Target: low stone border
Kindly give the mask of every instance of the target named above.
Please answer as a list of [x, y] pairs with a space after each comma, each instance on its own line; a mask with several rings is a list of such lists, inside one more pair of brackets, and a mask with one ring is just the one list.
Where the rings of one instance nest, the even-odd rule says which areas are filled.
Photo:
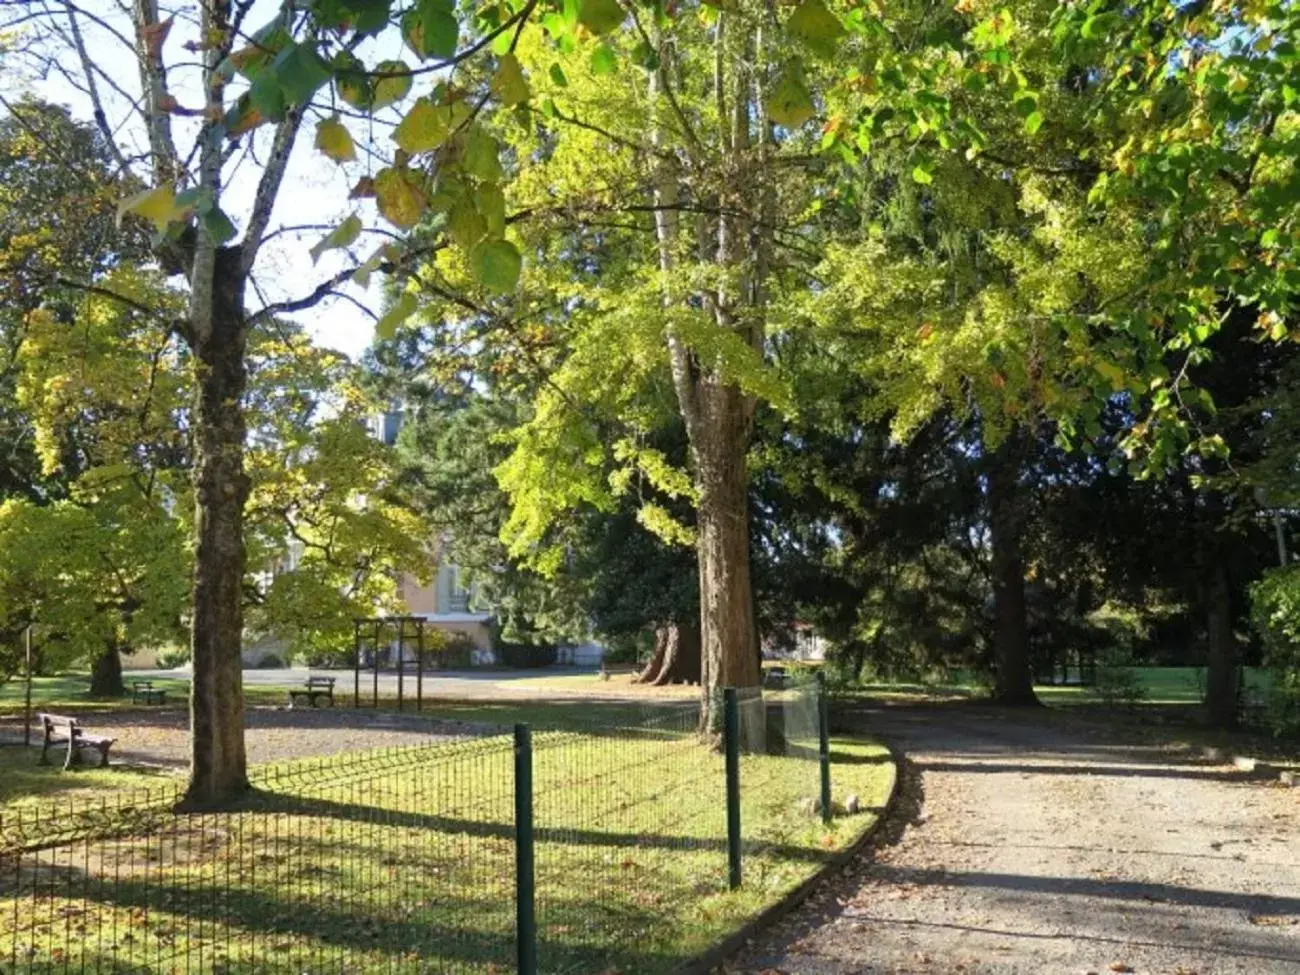
[[675, 975], [707, 975], [764, 929], [770, 926], [795, 909], [835, 872], [842, 869], [870, 843], [890, 821], [903, 784], [903, 768], [902, 757], [893, 744], [881, 742], [889, 753], [895, 772], [890, 794], [876, 819], [850, 846], [835, 854], [812, 875], [775, 903], [765, 909], [735, 932], [695, 958], [685, 963], [675, 970]]

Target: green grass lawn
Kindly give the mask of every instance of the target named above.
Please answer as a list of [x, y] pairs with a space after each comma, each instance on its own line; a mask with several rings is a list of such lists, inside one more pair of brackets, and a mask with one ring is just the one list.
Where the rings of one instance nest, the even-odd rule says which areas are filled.
[[[1188, 667], [1136, 667], [1131, 669], [1144, 693], [1143, 702], [1152, 705], [1198, 705], [1203, 695], [1204, 668]], [[976, 681], [957, 673], [950, 681], [928, 683], [910, 682], [890, 682], [866, 683], [853, 689], [860, 692], [901, 699], [917, 699], [929, 697], [976, 697], [982, 692]], [[1046, 703], [1062, 705], [1102, 704], [1102, 698], [1095, 688], [1076, 684], [1064, 685], [1039, 684], [1034, 688], [1040, 699]], [[1249, 666], [1246, 670], [1246, 688], [1265, 693], [1270, 683], [1268, 670]]]
[[[118, 801], [79, 820], [73, 803], [41, 826], [10, 814], [0, 821], [2, 843], [13, 854], [0, 860], [0, 969], [20, 971], [87, 969], [138, 973], [189, 970], [236, 972], [370, 971], [502, 973], [513, 969], [513, 742], [505, 736], [452, 745], [425, 746], [261, 769], [254, 775], [260, 795], [238, 811], [178, 817], [165, 811], [169, 790]], [[741, 763], [746, 882], [738, 892], [727, 890], [722, 758], [693, 734], [694, 714], [678, 707], [633, 727], [537, 735], [533, 755], [537, 898], [541, 967], [546, 973], [668, 973], [791, 889], [871, 824], [892, 789], [894, 769], [884, 748], [858, 740], [836, 739], [833, 746], [835, 796], [859, 795], [864, 811], [826, 826], [798, 808], [817, 789], [817, 764], [807, 756], [746, 756]], [[31, 844], [69, 826], [96, 836], [38, 850]]]

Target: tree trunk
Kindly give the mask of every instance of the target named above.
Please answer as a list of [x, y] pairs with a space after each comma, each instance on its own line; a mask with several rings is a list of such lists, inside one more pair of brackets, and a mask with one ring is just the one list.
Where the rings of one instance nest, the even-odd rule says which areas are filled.
[[183, 805], [191, 808], [215, 805], [235, 798], [247, 790], [241, 657], [242, 633], [242, 588], [245, 565], [243, 510], [250, 486], [243, 469], [245, 430], [242, 406], [246, 377], [244, 358], [247, 329], [243, 308], [242, 281], [236, 269], [238, 251], [221, 251], [213, 278], [213, 316], [207, 334], [192, 337], [197, 364], [195, 435], [196, 542], [191, 645], [192, 675], [190, 703], [191, 735], [191, 770]]
[[673, 621], [656, 629], [654, 654], [648, 666], [636, 677], [635, 682], [655, 686], [683, 683], [696, 684], [700, 682], [701, 670], [701, 638], [698, 626]]
[[699, 492], [697, 553], [699, 562], [701, 622], [701, 666], [707, 725], [713, 731], [721, 727], [722, 715], [718, 707], [725, 687], [748, 691], [742, 706], [743, 740], [759, 750], [763, 743], [761, 700], [749, 705], [749, 698], [757, 698], [761, 682], [760, 660], [755, 650], [754, 613], [750, 566], [747, 454], [749, 426], [744, 393], [734, 385], [706, 377], [697, 385], [699, 414], [692, 443]]
[[109, 640], [92, 665], [90, 692], [91, 697], [120, 697], [125, 693], [120, 650], [115, 640]]
[[1226, 569], [1219, 559], [1209, 569], [1210, 574], [1206, 590], [1207, 626], [1207, 670], [1205, 707], [1209, 721], [1216, 727], [1231, 728], [1238, 724], [1239, 656], [1237, 643], [1233, 628], [1229, 582]]
[[1003, 705], [1035, 705], [1039, 703], [1034, 691], [1030, 655], [1022, 553], [1023, 513], [1019, 502], [1020, 436], [1014, 432], [995, 452], [988, 476], [988, 500], [994, 600], [995, 683], [994, 700]]

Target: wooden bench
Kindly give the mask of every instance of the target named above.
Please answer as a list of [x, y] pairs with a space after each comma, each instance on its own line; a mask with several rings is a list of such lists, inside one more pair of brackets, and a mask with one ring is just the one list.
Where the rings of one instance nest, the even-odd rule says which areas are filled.
[[334, 688], [337, 678], [321, 676], [309, 676], [303, 688], [289, 691], [290, 702], [291, 706], [300, 699], [305, 699], [311, 707], [317, 707], [319, 699], [326, 698], [332, 707], [334, 700]]
[[79, 749], [83, 747], [96, 748], [100, 754], [100, 766], [109, 766], [109, 751], [116, 740], [105, 736], [87, 734], [82, 728], [78, 719], [73, 717], [46, 713], [41, 713], [39, 717], [44, 729], [44, 739], [40, 764], [48, 764], [47, 754], [51, 746], [67, 742], [67, 752], [63, 767], [67, 771], [78, 757]]
[[152, 681], [140, 680], [131, 681], [132, 688], [131, 695], [133, 703], [158, 704], [164, 704], [167, 693], [166, 689], [158, 689], [154, 688]]

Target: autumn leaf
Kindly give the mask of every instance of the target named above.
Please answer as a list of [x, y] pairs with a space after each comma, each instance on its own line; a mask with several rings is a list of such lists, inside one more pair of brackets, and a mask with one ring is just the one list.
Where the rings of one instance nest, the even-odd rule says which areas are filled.
[[117, 223], [119, 228], [126, 214], [133, 214], [153, 223], [159, 233], [164, 233], [169, 224], [188, 211], [177, 206], [175, 192], [169, 184], [143, 191], [120, 202], [117, 209]]
[[338, 163], [355, 160], [356, 156], [355, 146], [350, 133], [337, 116], [321, 121], [317, 127], [315, 139], [315, 147], [329, 158]]
[[408, 169], [388, 167], [377, 173], [374, 179], [375, 194], [380, 212], [389, 222], [400, 229], [407, 230], [415, 226], [427, 207], [427, 198], [421, 182], [420, 174]]
[[139, 30], [140, 37], [144, 41], [148, 55], [152, 58], [160, 57], [162, 49], [173, 25], [174, 16], [169, 16], [165, 20], [141, 26]]
[[816, 111], [811, 96], [806, 86], [801, 65], [795, 62], [786, 66], [778, 77], [768, 97], [767, 114], [774, 122], [790, 129], [797, 128], [813, 116]]

